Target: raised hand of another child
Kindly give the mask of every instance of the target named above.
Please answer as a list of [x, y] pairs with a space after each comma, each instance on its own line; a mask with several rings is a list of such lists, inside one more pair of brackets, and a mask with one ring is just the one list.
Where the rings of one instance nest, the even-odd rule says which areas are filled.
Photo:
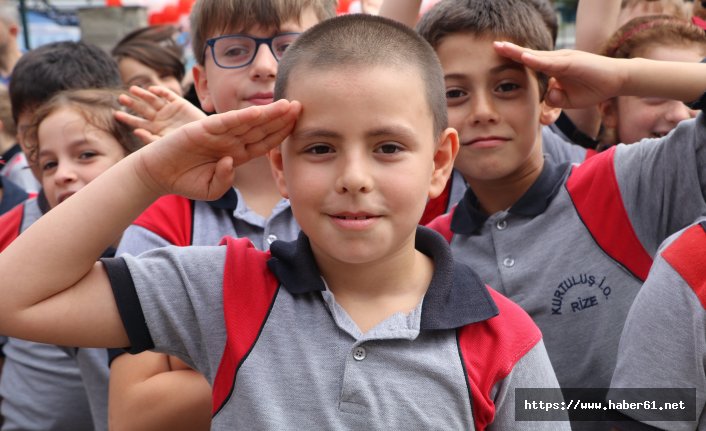
[[188, 101], [164, 86], [151, 86], [148, 90], [132, 85], [129, 90], [132, 97], [125, 95], [119, 96], [119, 102], [132, 111], [135, 115], [116, 110], [115, 116], [118, 120], [134, 128], [134, 133], [146, 144], [150, 144], [161, 137], [185, 124], [205, 118], [206, 116], [201, 110]]
[[192, 199], [213, 200], [222, 196], [232, 185], [235, 167], [263, 154], [281, 143], [291, 132], [301, 109], [300, 103], [281, 100], [267, 106], [255, 106], [240, 110], [213, 115], [186, 125], [138, 151], [135, 155], [138, 159], [135, 166], [136, 174], [149, 189], [159, 194], [179, 194]]
[[528, 67], [551, 77], [549, 85], [545, 99], [550, 105], [563, 108], [583, 108], [592, 106], [598, 103], [618, 95], [622, 86], [627, 78], [619, 60], [575, 50], [541, 51], [524, 48], [509, 42], [495, 42], [495, 48], [498, 54], [523, 64]]

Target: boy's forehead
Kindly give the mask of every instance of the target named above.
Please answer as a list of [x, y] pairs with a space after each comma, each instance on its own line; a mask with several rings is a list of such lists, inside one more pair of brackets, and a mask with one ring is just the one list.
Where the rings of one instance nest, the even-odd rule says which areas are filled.
[[298, 16], [283, 20], [278, 26], [266, 25], [259, 23], [254, 23], [249, 25], [229, 26], [221, 31], [214, 31], [208, 36], [209, 38], [216, 37], [223, 35], [234, 34], [245, 34], [258, 37], [271, 37], [278, 34], [293, 32], [303, 32], [318, 23], [319, 19], [312, 7], [310, 6], [303, 9]]

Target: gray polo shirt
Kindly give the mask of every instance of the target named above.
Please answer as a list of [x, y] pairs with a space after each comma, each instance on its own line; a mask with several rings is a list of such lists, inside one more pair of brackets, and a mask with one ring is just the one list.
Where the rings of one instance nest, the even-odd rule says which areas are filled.
[[[562, 387], [608, 387], [615, 365], [621, 331], [630, 306], [642, 283], [626, 263], [610, 255], [596, 241], [610, 231], [608, 246], [621, 246], [632, 241], [638, 245], [626, 253], [629, 259], [638, 254], [646, 256], [648, 263], [662, 241], [706, 212], [706, 130], [703, 112], [694, 119], [683, 122], [666, 137], [630, 145], [620, 145], [593, 157], [579, 166], [557, 165], [547, 158], [541, 176], [511, 208], [488, 216], [479, 210], [477, 199], [470, 188], [451, 218], [453, 257], [475, 268], [483, 280], [520, 305], [534, 320], [542, 331], [550, 358]], [[566, 186], [570, 178], [581, 178], [572, 185], [581, 190], [581, 203], [586, 213], [580, 214]], [[600, 166], [601, 178], [579, 174]], [[592, 231], [587, 228], [588, 218], [598, 230]]]
[[176, 244], [177, 245], [217, 245], [223, 236], [244, 237], [250, 239], [258, 249], [267, 250], [272, 242], [279, 240], [290, 241], [296, 238], [300, 229], [293, 215], [287, 199], [282, 199], [274, 208], [269, 218], [264, 218], [249, 208], [237, 189], [232, 188], [219, 200], [209, 202], [184, 200], [191, 208], [190, 220], [186, 221], [177, 217], [173, 217], [172, 210], [164, 199], [158, 201], [147, 210], [150, 214], [150, 225], [138, 221], [126, 229], [119, 244], [117, 255], [125, 253], [136, 255], [148, 250], [175, 244], [163, 232], [180, 232], [188, 229], [185, 223], [190, 223], [190, 228], [188, 244]]
[[[397, 313], [363, 334], [325, 285], [317, 269], [307, 238], [302, 234], [296, 243], [274, 242], [269, 266], [281, 284], [257, 340], [239, 369], [230, 398], [212, 420], [212, 429], [475, 429], [467, 374], [483, 373], [484, 368], [464, 370], [457, 338], [458, 328], [475, 322], [481, 327], [490, 319], [509, 319], [506, 314], [494, 317], [498, 310], [487, 289], [469, 268], [453, 263], [447, 243], [439, 236], [425, 229], [417, 231], [417, 249], [434, 258], [435, 272], [424, 300], [409, 314]], [[135, 257], [127, 255], [104, 262], [134, 352], [150, 348], [179, 357], [204, 374], [212, 384], [216, 378], [227, 337], [223, 305], [223, 280], [226, 247], [163, 248]], [[495, 417], [490, 429], [569, 429], [565, 422], [514, 422], [514, 387], [558, 387], [542, 343], [536, 339], [523, 342], [522, 354], [507, 352], [513, 364], [487, 395], [495, 405]], [[492, 336], [498, 342], [523, 332], [532, 322], [525, 316], [521, 327], [513, 327]], [[504, 313], [523, 313], [518, 307], [501, 297]], [[492, 356], [481, 356], [488, 365], [504, 358]]]
[[[611, 386], [618, 388], [696, 388], [696, 421], [645, 422], [651, 425], [672, 430], [706, 430], [706, 366], [704, 360], [706, 354], [706, 270], [706, 219], [702, 219], [695, 224], [675, 234], [666, 241], [655, 261], [648, 278], [634, 301], [627, 318], [621, 339], [617, 364]], [[635, 415], [630, 411], [624, 411], [629, 415]]]

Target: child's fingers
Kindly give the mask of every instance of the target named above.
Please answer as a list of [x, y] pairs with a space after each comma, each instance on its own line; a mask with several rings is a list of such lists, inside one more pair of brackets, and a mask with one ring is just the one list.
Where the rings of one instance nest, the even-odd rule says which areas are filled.
[[139, 128], [144, 126], [145, 120], [139, 117], [135, 116], [123, 111], [114, 111], [114, 117], [119, 121], [134, 129], [135, 128]]
[[151, 86], [148, 90], [157, 96], [162, 98], [168, 102], [175, 102], [182, 98], [167, 87], [161, 86]]
[[136, 128], [138, 129], [133, 130], [133, 132], [145, 145], [150, 144], [154, 142], [160, 138], [160, 136], [151, 133], [145, 129], [141, 128]]
[[158, 111], [164, 107], [168, 103], [162, 97], [140, 87], [132, 86], [129, 90], [131, 94], [150, 107], [154, 112]]
[[498, 54], [520, 63], [534, 70], [547, 73], [556, 71], [564, 67], [560, 61], [563, 54], [558, 51], [539, 51], [521, 47], [510, 42], [494, 42], [494, 48]]

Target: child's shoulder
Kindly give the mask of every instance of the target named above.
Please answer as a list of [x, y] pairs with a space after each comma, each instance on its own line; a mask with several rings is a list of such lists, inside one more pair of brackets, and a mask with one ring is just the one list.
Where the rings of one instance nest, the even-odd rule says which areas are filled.
[[702, 303], [706, 304], [706, 218], [702, 218], [691, 225], [674, 234], [667, 239], [660, 248], [660, 257], [668, 263], [691, 288], [697, 295]]

